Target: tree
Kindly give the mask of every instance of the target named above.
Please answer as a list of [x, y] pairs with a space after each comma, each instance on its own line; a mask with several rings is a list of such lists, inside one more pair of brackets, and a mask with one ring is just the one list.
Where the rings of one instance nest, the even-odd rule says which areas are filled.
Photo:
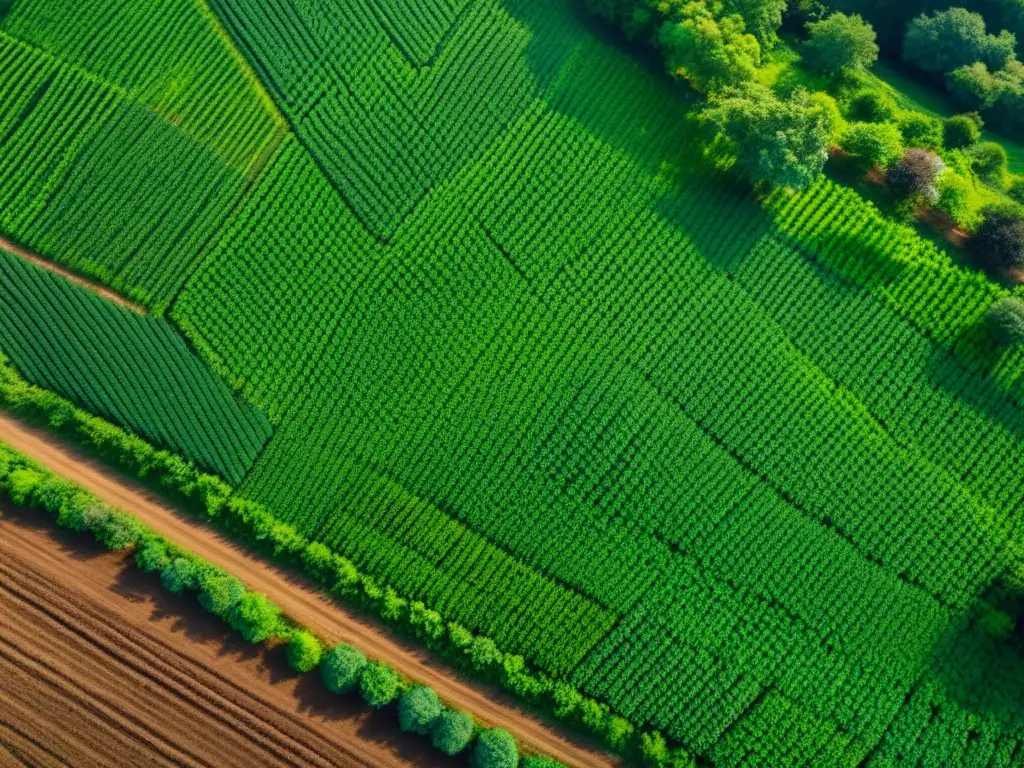
[[896, 116], [896, 105], [890, 97], [875, 90], [863, 90], [854, 96], [850, 103], [850, 116], [854, 121], [880, 123], [894, 120]]
[[921, 197], [934, 204], [939, 198], [937, 182], [945, 167], [940, 158], [929, 151], [915, 148], [905, 151], [899, 161], [890, 164], [886, 172], [886, 184], [897, 198]]
[[725, 8], [727, 12], [737, 14], [743, 18], [746, 31], [755, 37], [762, 51], [770, 51], [777, 45], [778, 41], [777, 31], [782, 24], [787, 5], [786, 0], [725, 0]]
[[903, 48], [903, 57], [905, 61], [925, 71], [940, 74], [948, 73], [958, 68], [981, 61], [993, 70], [1002, 68], [1013, 55], [1016, 40], [1013, 35], [1004, 31], [999, 36], [987, 35], [985, 22], [981, 15], [962, 8], [951, 8], [931, 16], [921, 15], [909, 25]]
[[120, 551], [135, 546], [145, 534], [141, 522], [126, 514], [109, 508], [105, 514], [94, 519], [90, 527], [95, 539], [110, 551]]
[[310, 672], [318, 666], [321, 660], [322, 652], [322, 647], [318, 639], [309, 632], [304, 630], [300, 630], [292, 633], [287, 649], [287, 659], [290, 667], [296, 672], [303, 674]]
[[879, 49], [874, 29], [858, 15], [848, 16], [842, 13], [835, 13], [824, 20], [807, 24], [810, 37], [803, 47], [804, 60], [809, 68], [831, 77], [848, 75], [871, 66], [878, 59]]
[[552, 758], [545, 756], [526, 756], [521, 762], [521, 768], [565, 768], [564, 764]]
[[402, 731], [426, 736], [431, 733], [436, 722], [442, 713], [443, 707], [435, 691], [426, 686], [420, 685], [411, 688], [403, 693], [399, 700], [399, 724]]
[[935, 207], [947, 213], [954, 222], [961, 227], [968, 227], [972, 222], [973, 216], [970, 202], [972, 193], [972, 187], [970, 181], [955, 173], [948, 171], [942, 175], [939, 185], [939, 197]]
[[703, 2], [690, 2], [682, 7], [680, 20], [666, 21], [658, 32], [658, 44], [664, 54], [669, 74], [685, 79], [696, 90], [710, 94], [728, 86], [753, 80], [756, 66], [760, 63], [760, 49], [756, 39], [745, 32], [742, 18], [736, 14], [717, 18]]
[[155, 536], [148, 536], [140, 543], [136, 551], [135, 560], [138, 567], [147, 573], [159, 573], [166, 569], [171, 562], [166, 543], [163, 539]]
[[819, 175], [827, 160], [830, 137], [830, 118], [824, 107], [812, 103], [804, 90], [798, 90], [788, 100], [780, 100], [769, 88], [749, 82], [741, 87], [728, 89], [712, 97], [700, 117], [702, 123], [718, 132], [728, 152], [736, 157], [738, 166], [749, 180], [755, 183], [764, 181], [774, 186], [798, 189], [806, 187]]
[[178, 557], [170, 561], [168, 565], [162, 571], [160, 576], [163, 587], [173, 593], [178, 594], [194, 589], [198, 586], [199, 570], [195, 563], [189, 559]]
[[485, 672], [500, 665], [502, 660], [502, 654], [492, 639], [484, 636], [477, 636], [472, 641], [468, 649], [468, 653], [472, 665], [478, 672]]
[[247, 592], [237, 603], [229, 613], [228, 620], [231, 627], [240, 633], [245, 641], [251, 643], [262, 643], [274, 634], [280, 626], [280, 610], [265, 594], [259, 593]]
[[947, 119], [944, 124], [944, 143], [947, 149], [957, 149], [969, 147], [977, 142], [981, 136], [981, 128], [977, 120], [967, 115], [959, 115]]
[[218, 571], [210, 571], [202, 575], [199, 581], [199, 593], [198, 600], [201, 606], [210, 613], [223, 618], [228, 616], [231, 610], [246, 593], [246, 588], [240, 580]]
[[1017, 297], [1009, 296], [1000, 299], [993, 303], [986, 312], [986, 322], [992, 337], [997, 344], [1002, 347], [1019, 346], [1024, 340], [1024, 301]]
[[1015, 176], [1010, 182], [1008, 186], [1008, 194], [1010, 198], [1019, 203], [1024, 204], [1024, 176]]
[[1006, 207], [988, 208], [982, 212], [983, 221], [971, 238], [969, 245], [970, 250], [977, 263], [987, 269], [995, 271], [1024, 267], [1024, 220], [1016, 211]]
[[983, 180], [998, 187], [1003, 187], [1008, 169], [1008, 157], [1005, 149], [997, 142], [983, 142], [974, 146], [971, 151], [972, 168]]
[[902, 137], [897, 127], [887, 123], [854, 123], [849, 125], [840, 138], [840, 147], [866, 167], [877, 165], [885, 166], [901, 155], [902, 149]]
[[438, 718], [434, 724], [431, 737], [433, 747], [445, 754], [450, 755], [458, 754], [467, 748], [473, 737], [474, 731], [474, 725], [472, 717], [465, 712], [454, 710], [445, 710]]
[[320, 666], [321, 676], [325, 686], [334, 693], [342, 694], [353, 690], [358, 685], [361, 673], [367, 665], [367, 658], [355, 648], [346, 644], [338, 644], [323, 656]]
[[509, 732], [499, 728], [494, 728], [485, 731], [480, 735], [474, 748], [472, 764], [474, 768], [517, 768], [519, 761], [519, 749], [514, 737]]
[[645, 732], [641, 734], [640, 743], [640, 753], [645, 765], [655, 767], [664, 765], [668, 760], [670, 756], [669, 750], [663, 736], [660, 732], [654, 731], [652, 732]]
[[396, 671], [387, 665], [377, 660], [366, 665], [362, 670], [359, 680], [360, 695], [366, 704], [374, 708], [381, 708], [391, 703], [399, 695], [400, 680]]
[[911, 112], [903, 115], [899, 118], [897, 125], [903, 135], [905, 146], [926, 149], [933, 151], [938, 151], [944, 147], [944, 124], [940, 119], [916, 112]]
[[1010, 86], [1003, 79], [992, 73], [984, 63], [978, 62], [955, 69], [946, 76], [946, 87], [953, 99], [963, 108], [974, 110], [986, 110], [996, 105]]

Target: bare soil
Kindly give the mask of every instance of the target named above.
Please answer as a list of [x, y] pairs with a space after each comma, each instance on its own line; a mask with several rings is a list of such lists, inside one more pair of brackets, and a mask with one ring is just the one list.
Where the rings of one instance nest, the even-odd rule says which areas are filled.
[[145, 308], [141, 305], [130, 301], [108, 289], [94, 282], [88, 280], [28, 250], [5, 238], [0, 235], [0, 248], [9, 252], [42, 268], [60, 275], [121, 306], [140, 314], [146, 314]]
[[289, 671], [280, 648], [270, 651], [246, 645], [190, 599], [165, 593], [155, 578], [138, 571], [125, 556], [104, 552], [83, 537], [64, 534], [32, 512], [0, 510], [0, 766], [222, 766], [232, 768], [259, 766], [458, 766], [466, 763], [434, 753], [424, 740], [399, 733], [393, 712], [369, 713], [355, 698], [331, 696], [315, 679], [300, 678]]
[[[570, 766], [611, 766], [620, 764], [617, 758], [523, 710], [497, 689], [474, 682], [439, 661], [415, 643], [391, 633], [387, 627], [351, 611], [326, 597], [316, 586], [242, 549], [234, 542], [162, 502], [146, 488], [62, 443], [49, 433], [24, 425], [7, 414], [0, 413], [0, 439], [58, 474], [71, 479], [106, 502], [130, 512], [159, 533], [245, 581], [250, 588], [266, 593], [286, 614], [330, 643], [348, 642], [370, 657], [386, 661], [409, 678], [431, 685], [449, 705], [466, 710], [483, 724], [509, 729], [528, 750], [547, 754]], [[369, 765], [392, 765], [388, 761]], [[429, 764], [438, 763], [434, 755]]]

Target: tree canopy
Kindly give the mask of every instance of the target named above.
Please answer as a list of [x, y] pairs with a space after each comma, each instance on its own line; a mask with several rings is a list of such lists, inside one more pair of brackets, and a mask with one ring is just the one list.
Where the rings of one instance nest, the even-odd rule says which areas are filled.
[[955, 7], [937, 13], [933, 16], [921, 15], [910, 24], [904, 43], [903, 52], [904, 60], [928, 72], [943, 74], [976, 62], [982, 62], [992, 69], [1002, 69], [1013, 56], [1016, 41], [1013, 34], [1004, 31], [997, 35], [987, 34], [985, 21], [981, 15], [962, 8]]
[[878, 58], [879, 48], [873, 27], [856, 14], [851, 16], [841, 13], [836, 13], [821, 21], [806, 24], [810, 37], [803, 47], [805, 64], [812, 69], [828, 76], [842, 76], [870, 67]]

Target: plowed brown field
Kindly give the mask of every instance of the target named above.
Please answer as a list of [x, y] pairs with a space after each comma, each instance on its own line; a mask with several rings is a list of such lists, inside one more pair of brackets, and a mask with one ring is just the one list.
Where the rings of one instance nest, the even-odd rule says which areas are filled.
[[163, 766], [208, 766], [248, 768], [267, 766], [362, 766], [465, 765], [455, 760], [445, 761], [420, 739], [398, 733], [393, 712], [368, 714], [358, 701], [329, 695], [316, 678], [299, 678], [289, 673], [280, 650], [253, 649], [234, 637], [219, 621], [201, 611], [191, 599], [172, 597], [122, 556], [102, 552], [79, 537], [67, 537], [48, 527], [33, 528], [37, 516], [7, 509], [0, 518], [0, 765], [100, 767]]

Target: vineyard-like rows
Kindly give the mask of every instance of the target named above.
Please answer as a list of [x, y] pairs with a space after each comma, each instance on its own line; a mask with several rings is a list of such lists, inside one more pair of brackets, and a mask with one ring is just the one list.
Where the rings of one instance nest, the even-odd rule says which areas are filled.
[[[1001, 290], [904, 227], [887, 221], [854, 193], [825, 180], [799, 195], [774, 194], [764, 201], [705, 163], [687, 103], [630, 57], [588, 33], [567, 0], [296, 2], [292, 0], [211, 0], [210, 6], [294, 129], [270, 154], [247, 194], [233, 142], [202, 116], [241, 110], [237, 86], [181, 107], [181, 126], [142, 108], [141, 69], [92, 67], [135, 98], [8, 39], [0, 95], [0, 135], [12, 134], [22, 158], [50, 146], [61, 172], [32, 163], [21, 231], [47, 221], [55, 233], [106, 233], [117, 271], [77, 262], [135, 296], [159, 278], [173, 318], [228, 382], [265, 411], [279, 428], [242, 481], [241, 493], [356, 561], [362, 569], [604, 701], [639, 725], [653, 725], [723, 766], [1009, 765], [1024, 744], [1023, 663], [976, 622], [975, 602], [1012, 562], [1020, 536], [1023, 353], [994, 353], [977, 322]], [[111, 204], [90, 179], [140, 179], [125, 192], [158, 206], [159, 168], [181, 169], [181, 188], [219, 195], [187, 218], [210, 223], [208, 247], [189, 240], [188, 254], [125, 266], [189, 235], [141, 237], [148, 213], [76, 230], [77, 207], [49, 201], [67, 186], [82, 207]], [[190, 29], [204, 13], [169, 12], [122, 16], [151, 30]], [[88, 67], [88, 48], [70, 31], [68, 41], [36, 39]], [[153, 136], [145, 163], [113, 149]], [[25, 241], [65, 259], [58, 237]], [[89, 142], [101, 124], [104, 150], [67, 154]], [[264, 146], [241, 128], [237, 146]], [[18, 0], [57, 9], [58, 0]]]
[[157, 446], [167, 448], [238, 483], [272, 433], [269, 422], [257, 409], [239, 404], [227, 386], [187, 346], [166, 321], [137, 314], [96, 296], [89, 290], [0, 250], [0, 348], [30, 381], [62, 395], [94, 413], [124, 425]]

